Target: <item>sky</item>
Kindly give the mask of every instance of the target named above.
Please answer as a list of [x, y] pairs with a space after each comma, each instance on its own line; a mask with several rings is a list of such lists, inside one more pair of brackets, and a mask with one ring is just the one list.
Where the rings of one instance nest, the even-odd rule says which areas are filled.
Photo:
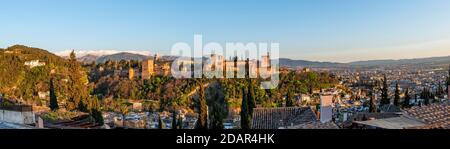
[[4, 48], [17, 44], [21, 44], [45, 49], [56, 53], [69, 50], [88, 51], [114, 50], [119, 51], [143, 51], [151, 53], [169, 54], [172, 45], [178, 42], [186, 42], [192, 44], [195, 33], [203, 35], [203, 42], [217, 42], [225, 45], [226, 42], [271, 42], [280, 44], [280, 57], [317, 61], [346, 62], [363, 60], [415, 58], [450, 55], [450, 1], [446, 0], [188, 0], [63, 0], [2, 0], [0, 7], [0, 47]]

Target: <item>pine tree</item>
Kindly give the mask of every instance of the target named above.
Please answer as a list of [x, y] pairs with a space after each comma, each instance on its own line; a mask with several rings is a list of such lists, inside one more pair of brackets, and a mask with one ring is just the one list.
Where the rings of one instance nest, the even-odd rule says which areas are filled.
[[394, 95], [394, 105], [396, 106], [400, 106], [400, 92], [398, 83], [396, 83], [396, 87]]
[[90, 115], [94, 120], [94, 122], [100, 125], [103, 125], [104, 123], [104, 121], [101, 110], [99, 109], [101, 108], [99, 102], [98, 98], [99, 97], [95, 96], [94, 97], [92, 100], [90, 110]]
[[56, 96], [53, 82], [53, 78], [51, 79], [50, 80], [50, 84], [49, 82], [50, 89], [49, 87], [50, 97], [50, 109], [53, 111], [57, 111], [55, 110], [59, 109], [57, 98], [57, 96]]
[[199, 117], [197, 121], [197, 129], [207, 129], [207, 125], [208, 113], [207, 104], [204, 89], [203, 84], [201, 79], [199, 79], [198, 81], [197, 79], [197, 84], [199, 87]]
[[83, 101], [87, 100], [87, 91], [84, 86], [83, 76], [83, 72], [81, 66], [77, 61], [76, 56], [74, 51], [72, 51], [70, 55], [68, 66], [70, 72], [68, 76], [69, 77], [68, 92], [67, 94], [69, 99], [67, 107], [68, 110], [82, 109], [82, 111], [86, 111], [86, 107], [83, 107], [86, 102]]
[[240, 111], [241, 119], [241, 129], [250, 129], [250, 118], [248, 110], [249, 106], [248, 108], [248, 101], [247, 94], [244, 88], [242, 90], [243, 95], [241, 107], [241, 113]]
[[410, 106], [410, 100], [411, 98], [409, 94], [409, 88], [407, 88], [405, 92], [405, 95], [402, 106], [404, 108], [409, 108]]
[[380, 106], [390, 104], [390, 100], [388, 96], [388, 88], [386, 75], [384, 75], [382, 87], [381, 91], [382, 91], [381, 97]]

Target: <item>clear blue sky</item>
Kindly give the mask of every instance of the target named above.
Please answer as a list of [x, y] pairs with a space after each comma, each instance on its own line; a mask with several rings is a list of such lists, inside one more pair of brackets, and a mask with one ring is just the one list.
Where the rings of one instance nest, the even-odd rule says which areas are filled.
[[241, 0], [84, 0], [2, 0], [0, 10], [0, 47], [7, 47], [17, 43], [47, 49], [54, 52], [73, 49], [80, 50], [148, 50], [164, 54], [168, 52], [173, 44], [177, 42], [192, 42], [194, 34], [203, 34], [204, 42], [213, 41], [222, 43], [235, 41], [244, 42], [280, 42], [280, 56], [296, 59], [345, 62], [358, 60], [375, 59], [423, 57], [445, 55], [450, 55], [450, 1], [446, 0], [283, 0], [279, 1]]

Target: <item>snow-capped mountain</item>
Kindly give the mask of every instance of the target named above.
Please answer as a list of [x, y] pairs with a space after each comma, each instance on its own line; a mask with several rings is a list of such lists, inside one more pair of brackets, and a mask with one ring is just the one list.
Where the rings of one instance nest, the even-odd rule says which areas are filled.
[[[91, 56], [101, 57], [101, 56], [117, 54], [126, 52], [127, 53], [137, 54], [147, 56], [151, 56], [151, 52], [149, 51], [127, 51], [109, 50], [76, 50], [74, 51], [77, 57], [83, 57], [88, 55]], [[65, 50], [67, 51], [63, 51], [55, 52], [56, 55], [63, 57], [68, 57], [72, 51], [73, 50]]]

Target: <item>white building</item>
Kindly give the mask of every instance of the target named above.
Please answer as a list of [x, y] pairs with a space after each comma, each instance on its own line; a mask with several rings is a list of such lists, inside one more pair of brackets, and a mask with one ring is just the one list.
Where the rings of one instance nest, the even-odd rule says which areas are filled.
[[300, 96], [302, 97], [300, 97], [302, 102], [310, 102], [311, 101], [311, 97], [309, 95], [305, 94], [301, 94]]
[[45, 92], [38, 92], [38, 97], [41, 99], [47, 99], [48, 96], [49, 98], [49, 93], [50, 95], [49, 91]]
[[31, 61], [26, 61], [24, 65], [26, 66], [30, 66], [28, 67], [31, 68], [42, 66], [45, 66], [46, 65], [45, 62], [41, 62], [38, 60], [33, 60]]

